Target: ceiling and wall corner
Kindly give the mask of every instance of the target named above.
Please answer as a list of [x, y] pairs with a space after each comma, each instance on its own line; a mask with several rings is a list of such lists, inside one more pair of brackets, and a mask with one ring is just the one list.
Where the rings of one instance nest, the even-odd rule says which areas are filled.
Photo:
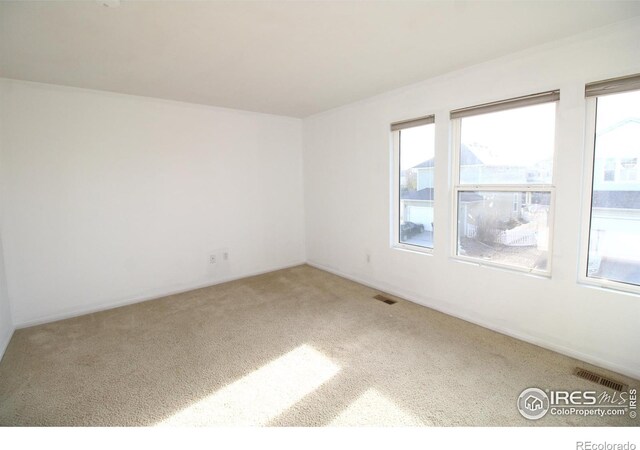
[[618, 1], [491, 2], [475, 1], [430, 2], [354, 2], [248, 2], [226, 1], [204, 2], [131, 2], [123, 0], [117, 8], [104, 7], [101, 2], [0, 1], [0, 77], [87, 88], [298, 117], [304, 117], [478, 63], [640, 15], [640, 2]]

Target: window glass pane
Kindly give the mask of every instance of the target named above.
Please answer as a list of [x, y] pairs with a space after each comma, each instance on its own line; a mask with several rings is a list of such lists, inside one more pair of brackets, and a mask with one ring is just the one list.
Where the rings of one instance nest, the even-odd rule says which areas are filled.
[[612, 95], [597, 98], [597, 114], [590, 235], [587, 276], [640, 285], [640, 164], [640, 90]]
[[427, 248], [433, 248], [434, 195], [434, 139], [435, 124], [429, 124], [400, 130], [400, 161], [399, 242]]
[[548, 263], [550, 192], [502, 192], [480, 191], [458, 191], [458, 221], [457, 254], [480, 259], [485, 261], [528, 269], [546, 271]]
[[460, 184], [551, 184], [553, 165], [556, 103], [554, 102], [461, 118], [460, 180]]

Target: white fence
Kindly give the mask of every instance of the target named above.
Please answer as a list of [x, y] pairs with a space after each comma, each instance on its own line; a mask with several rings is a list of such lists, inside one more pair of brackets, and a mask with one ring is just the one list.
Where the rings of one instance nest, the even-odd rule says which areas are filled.
[[529, 229], [522, 227], [515, 227], [517, 228], [503, 231], [498, 235], [497, 242], [507, 246], [537, 246], [537, 235], [535, 230]]
[[[508, 230], [492, 230], [491, 235], [496, 235], [496, 243], [508, 246], [537, 246], [537, 235], [536, 230], [526, 225], [524, 225]], [[477, 226], [473, 224], [467, 223], [465, 229], [464, 235], [468, 238], [475, 238], [477, 235]]]

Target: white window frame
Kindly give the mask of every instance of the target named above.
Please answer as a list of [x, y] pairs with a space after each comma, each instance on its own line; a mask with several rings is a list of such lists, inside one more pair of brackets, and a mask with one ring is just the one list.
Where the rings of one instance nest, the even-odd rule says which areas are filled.
[[[557, 157], [558, 135], [558, 109], [559, 101], [555, 101], [556, 106], [555, 117], [553, 167], [551, 175], [551, 184], [460, 184], [460, 165], [462, 118], [451, 119], [452, 167], [452, 176], [453, 184], [451, 204], [452, 223], [454, 227], [451, 237], [451, 258], [460, 261], [472, 264], [528, 274], [551, 279], [552, 270], [555, 216], [555, 177]], [[458, 200], [460, 192], [510, 192], [514, 193], [525, 192], [548, 192], [550, 196], [548, 223], [549, 232], [548, 241], [548, 256], [546, 270], [530, 269], [509, 264], [493, 262], [458, 254], [458, 213], [459, 209]]]
[[[390, 227], [391, 231], [390, 239], [392, 248], [402, 250], [428, 255], [433, 255], [435, 244], [435, 231], [433, 231], [433, 248], [425, 247], [404, 243], [400, 241], [400, 148], [400, 130], [391, 130], [391, 134], [392, 174], [390, 178], [392, 180], [391, 199], [392, 210], [391, 219], [392, 222]], [[437, 176], [435, 172], [437, 163], [434, 152], [434, 200], [435, 198], [435, 180]], [[433, 117], [434, 122], [432, 124], [435, 128], [435, 113], [424, 117]], [[435, 228], [435, 213], [434, 215], [434, 230]], [[408, 120], [405, 122], [410, 122], [413, 120]], [[434, 203], [434, 211], [435, 209], [435, 201]]]
[[579, 262], [578, 279], [578, 283], [587, 286], [640, 295], [640, 286], [636, 286], [628, 283], [605, 279], [601, 279], [587, 276], [592, 207], [592, 203], [595, 159], [595, 140], [597, 112], [597, 96], [585, 98], [586, 104], [585, 139], [584, 168], [582, 202], [581, 235], [581, 248]]

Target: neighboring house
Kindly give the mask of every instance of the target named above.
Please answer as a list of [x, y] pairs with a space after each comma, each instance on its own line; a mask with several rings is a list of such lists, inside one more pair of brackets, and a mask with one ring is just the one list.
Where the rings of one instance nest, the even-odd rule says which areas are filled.
[[433, 187], [424, 187], [415, 191], [408, 191], [401, 193], [400, 212], [401, 219], [406, 222], [412, 222], [422, 224], [427, 231], [433, 231], [433, 211], [434, 191]]
[[498, 179], [500, 183], [509, 184], [522, 184], [528, 182], [528, 171], [527, 167], [508, 164], [504, 164], [502, 158], [497, 158], [485, 147], [477, 145], [469, 146], [462, 144], [460, 158], [460, 179], [463, 184], [494, 184]]
[[594, 191], [640, 191], [640, 142], [638, 138], [640, 134], [640, 119], [629, 119], [617, 123], [596, 133], [597, 154], [594, 163]]
[[461, 181], [466, 184], [493, 184], [497, 182], [501, 184], [514, 184], [543, 183], [550, 178], [553, 162], [551, 159], [538, 161], [535, 165], [519, 165], [512, 163], [505, 163], [505, 159], [503, 155], [497, 156], [489, 149], [483, 146], [473, 144], [469, 146], [463, 144], [461, 154], [461, 164], [460, 173]]
[[599, 268], [601, 257], [638, 263], [640, 259], [640, 168], [640, 119], [627, 119], [598, 132], [596, 136], [596, 157], [594, 161], [591, 233], [591, 262], [597, 263], [589, 269], [595, 273]]
[[[416, 190], [409, 189], [401, 192], [400, 199], [400, 214], [401, 220], [422, 224], [427, 231], [433, 231], [434, 173], [434, 159], [432, 158], [413, 167], [407, 171], [415, 174], [416, 182]], [[481, 166], [482, 162], [465, 146], [463, 146], [461, 155], [463, 166]], [[462, 193], [464, 204], [481, 201], [482, 197], [472, 193]], [[412, 177], [408, 174], [404, 174], [406, 180]]]
[[433, 231], [434, 181], [434, 161], [433, 158], [409, 169], [405, 175], [406, 180], [415, 178], [415, 189], [408, 189], [401, 192], [400, 197], [400, 216], [402, 221], [417, 223], [423, 225], [426, 231]]
[[[475, 151], [463, 144], [461, 150], [460, 158], [461, 168], [461, 178], [465, 184], [488, 183], [495, 179], [508, 180], [516, 185], [534, 181], [549, 174], [552, 167], [552, 161], [542, 161], [533, 167], [525, 167], [501, 165], [495, 162], [488, 165], [478, 157]], [[404, 180], [415, 180], [415, 189], [405, 189], [400, 194], [400, 214], [401, 220], [422, 224], [426, 230], [433, 231], [434, 173], [434, 159], [430, 159], [415, 166], [401, 174]], [[529, 205], [542, 202], [535, 198], [535, 193], [528, 192], [524, 194], [519, 193], [496, 194], [490, 201], [490, 215], [504, 219], [519, 219], [529, 214], [525, 207]], [[459, 217], [460, 225], [466, 236], [471, 237], [475, 234], [475, 219], [488, 213], [487, 202], [484, 197], [474, 192], [462, 192], [460, 196], [459, 209]]]

